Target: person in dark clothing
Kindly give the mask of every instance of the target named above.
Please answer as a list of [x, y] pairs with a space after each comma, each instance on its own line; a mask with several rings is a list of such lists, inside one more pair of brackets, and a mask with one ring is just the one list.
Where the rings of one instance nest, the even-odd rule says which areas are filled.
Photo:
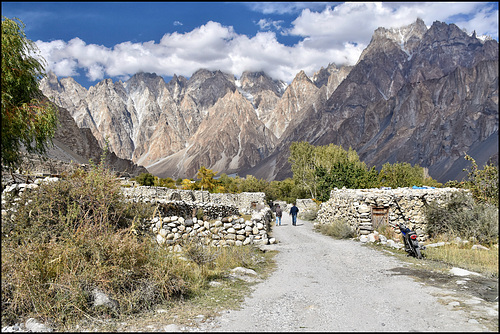
[[276, 219], [276, 226], [281, 225], [282, 211], [279, 205], [280, 204], [277, 204], [275, 209]]
[[294, 202], [292, 208], [291, 206], [290, 214], [292, 218], [292, 225], [296, 227], [297, 215], [299, 211], [299, 210], [296, 206]]

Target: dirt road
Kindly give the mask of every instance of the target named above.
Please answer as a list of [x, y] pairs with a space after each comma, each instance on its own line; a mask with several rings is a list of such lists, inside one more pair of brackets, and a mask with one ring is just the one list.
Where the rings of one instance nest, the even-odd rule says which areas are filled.
[[471, 318], [471, 314], [439, 302], [436, 296], [442, 290], [418, 282], [408, 276], [399, 274], [408, 265], [382, 252], [365, 247], [361, 243], [350, 240], [337, 240], [313, 231], [312, 223], [299, 220], [297, 226], [292, 226], [290, 217], [284, 212], [282, 226], [273, 227], [273, 235], [278, 241], [277, 270], [266, 280], [256, 285], [252, 295], [246, 298], [241, 310], [227, 311], [201, 330], [224, 332], [231, 331], [265, 332], [304, 331], [423, 331], [489, 331], [478, 319]]

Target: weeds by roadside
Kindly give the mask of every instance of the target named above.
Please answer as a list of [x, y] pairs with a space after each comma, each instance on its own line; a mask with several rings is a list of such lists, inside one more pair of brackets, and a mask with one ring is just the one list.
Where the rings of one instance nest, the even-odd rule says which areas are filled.
[[352, 238], [356, 237], [356, 232], [345, 220], [341, 219], [342, 220], [336, 220], [331, 224], [326, 224], [316, 225], [315, 227], [319, 232], [337, 239], [345, 239]]
[[471, 249], [471, 245], [467, 243], [467, 246], [452, 243], [439, 247], [428, 248], [424, 251], [426, 259], [440, 261], [447, 264], [483, 274], [488, 277], [498, 277], [498, 248], [494, 247], [488, 250], [480, 249]]
[[[181, 253], [170, 251], [167, 247], [158, 245], [144, 230], [142, 223], [153, 214], [154, 207], [144, 203], [132, 203], [125, 201], [119, 190], [119, 184], [114, 175], [101, 164], [88, 171], [78, 170], [66, 178], [54, 183], [42, 185], [23, 194], [18, 201], [8, 205], [13, 214], [2, 221], [2, 272], [1, 277], [2, 327], [29, 317], [51, 323], [60, 331], [72, 329], [84, 319], [100, 324], [103, 319], [121, 319], [152, 311], [160, 305], [177, 304], [202, 298], [211, 280], [223, 278], [228, 270], [238, 265], [261, 271], [265, 266], [261, 261], [259, 251], [252, 246], [230, 247], [212, 250], [194, 242]], [[112, 307], [94, 306], [95, 290], [102, 291], [113, 303]]]
[[480, 243], [485, 244], [498, 243], [498, 208], [488, 203], [477, 203], [470, 197], [462, 193], [454, 193], [445, 205], [438, 204], [433, 202], [429, 203], [426, 209], [427, 231], [431, 237], [443, 236], [454, 237], [460, 237], [466, 239], [471, 239]]

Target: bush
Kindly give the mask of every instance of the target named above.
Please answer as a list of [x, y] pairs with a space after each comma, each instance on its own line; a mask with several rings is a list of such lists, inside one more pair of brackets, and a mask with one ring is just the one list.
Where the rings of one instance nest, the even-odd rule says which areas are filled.
[[[102, 165], [92, 167], [89, 173], [79, 169], [68, 179], [45, 185], [30, 191], [26, 191], [17, 205], [11, 205], [17, 209], [13, 217], [2, 221], [2, 256], [1, 289], [2, 327], [30, 317], [40, 318], [44, 322], [50, 320], [58, 330], [70, 329], [83, 318], [94, 319], [127, 316], [149, 310], [159, 304], [195, 295], [201, 295], [209, 279], [223, 276], [226, 271], [236, 266], [256, 264], [253, 247], [227, 247], [216, 250], [193, 243], [186, 250], [188, 260], [162, 246], [158, 246], [154, 239], [148, 234], [143, 222], [154, 216], [154, 207], [149, 204], [126, 202], [120, 191], [118, 180]], [[98, 289], [116, 302], [115, 308], [93, 307], [94, 289]]]
[[343, 239], [354, 238], [356, 235], [356, 231], [343, 219], [339, 219], [341, 220], [336, 220], [330, 224], [324, 224], [316, 225], [318, 230], [322, 233], [326, 235], [331, 236], [337, 239]]
[[48, 184], [41, 184], [37, 189], [23, 192], [20, 203], [26, 203], [18, 206], [15, 221], [9, 220], [2, 224], [2, 233], [9, 234], [10, 238], [19, 242], [48, 242], [55, 238], [56, 240], [70, 237], [81, 228], [92, 226], [96, 233], [101, 233], [108, 229], [115, 230], [130, 226], [140, 212], [143, 218], [149, 214], [149, 210], [139, 204], [134, 204], [125, 201], [120, 189], [120, 184], [116, 179], [113, 173], [100, 164], [99, 166], [92, 166], [88, 172], [78, 168], [69, 178]]
[[134, 179], [141, 185], [144, 186], [153, 186], [155, 182], [155, 178], [152, 174], [148, 173], [142, 173]]
[[496, 207], [485, 203], [476, 203], [472, 197], [462, 192], [455, 192], [451, 197], [449, 201], [443, 205], [433, 202], [429, 203], [426, 209], [427, 228], [427, 232], [432, 238], [441, 235], [451, 237], [460, 237], [466, 239], [474, 239], [481, 243], [486, 244], [498, 242], [498, 211]]
[[471, 190], [474, 199], [479, 203], [487, 203], [498, 206], [499, 200], [499, 190], [498, 186], [499, 182], [499, 175], [498, 166], [491, 164], [485, 165], [483, 169], [479, 171], [476, 161], [466, 154], [465, 159], [472, 162], [470, 169], [463, 169], [468, 172], [468, 179], [465, 183], [465, 187]]

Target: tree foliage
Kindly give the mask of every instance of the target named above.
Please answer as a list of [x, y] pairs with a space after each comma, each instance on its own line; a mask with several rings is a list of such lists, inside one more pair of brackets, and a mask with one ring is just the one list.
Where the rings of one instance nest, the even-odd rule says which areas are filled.
[[408, 163], [397, 163], [393, 164], [387, 163], [383, 165], [380, 173], [373, 167], [369, 170], [364, 162], [360, 161], [357, 152], [351, 148], [345, 150], [340, 146], [332, 144], [321, 146], [314, 146], [307, 142], [297, 142], [290, 145], [290, 156], [289, 160], [293, 174], [293, 179], [300, 190], [307, 191], [308, 195], [321, 201], [329, 200], [330, 191], [335, 188], [374, 188], [385, 186], [394, 188], [427, 185], [440, 186], [440, 184], [425, 174], [425, 169], [417, 165], [413, 166]]
[[291, 169], [293, 173], [293, 177], [299, 187], [308, 191], [312, 198], [316, 198], [316, 180], [314, 160], [313, 161], [314, 153], [314, 146], [307, 142], [293, 142], [290, 147], [290, 155], [288, 160], [291, 165]]
[[379, 174], [379, 182], [381, 186], [385, 186], [394, 188], [401, 187], [422, 186], [424, 183], [424, 169], [418, 165], [411, 166], [411, 164], [404, 162], [400, 163], [393, 163], [395, 164], [386, 163], [383, 165], [381, 170]]
[[18, 19], [9, 19], [2, 16], [2, 65], [1, 80], [2, 102], [1, 153], [2, 168], [6, 167], [11, 170], [19, 166], [21, 160], [19, 152], [22, 146], [30, 153], [45, 154], [57, 127], [57, 108], [43, 97], [38, 87], [38, 81], [44, 74], [43, 59], [34, 56], [38, 50], [35, 44], [26, 38], [24, 31], [25, 25]]
[[214, 172], [204, 166], [201, 166], [197, 174], [197, 176], [200, 180], [198, 185], [201, 189], [209, 191], [213, 191], [216, 188], [217, 184], [216, 180], [214, 178], [218, 172]]
[[378, 172], [373, 168], [369, 170], [364, 162], [360, 161], [358, 154], [351, 148], [345, 150], [340, 146], [332, 144], [321, 146], [314, 146], [307, 142], [302, 142], [298, 143], [293, 143], [290, 147], [290, 156], [289, 160], [293, 174], [293, 178], [297, 185], [303, 190], [307, 190], [310, 196], [319, 200], [328, 200], [330, 190], [334, 188], [364, 188], [376, 186]]
[[472, 165], [469, 169], [463, 169], [468, 172], [468, 179], [465, 183], [465, 186], [471, 190], [474, 199], [479, 203], [489, 203], [498, 206], [499, 198], [499, 174], [498, 167], [490, 163], [485, 165], [482, 170], [478, 168], [476, 161], [468, 155], [464, 155], [466, 160], [471, 161]]
[[135, 181], [139, 183], [140, 185], [145, 186], [154, 186], [155, 182], [155, 176], [149, 173], [141, 173], [140, 175], [135, 178]]

